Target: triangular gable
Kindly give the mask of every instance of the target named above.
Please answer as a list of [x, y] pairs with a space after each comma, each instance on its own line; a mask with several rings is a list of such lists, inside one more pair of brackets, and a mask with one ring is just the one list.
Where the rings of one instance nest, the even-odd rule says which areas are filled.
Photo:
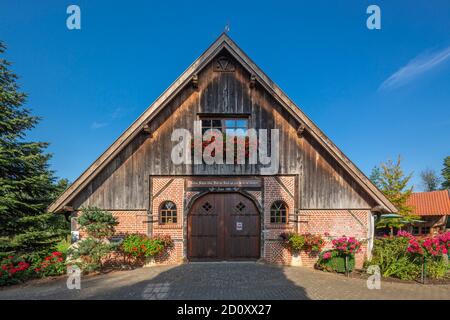
[[303, 124], [305, 128], [348, 173], [381, 207], [384, 211], [397, 212], [396, 208], [350, 160], [343, 153], [296, 105], [229, 37], [223, 33], [191, 66], [162, 93], [121, 135], [59, 198], [50, 205], [49, 212], [58, 212], [77, 195], [127, 144], [141, 132], [144, 128], [165, 106], [175, 96], [191, 81], [193, 77], [203, 69], [220, 52], [225, 49], [250, 73], [255, 77], [257, 82], [265, 89], [298, 121]]

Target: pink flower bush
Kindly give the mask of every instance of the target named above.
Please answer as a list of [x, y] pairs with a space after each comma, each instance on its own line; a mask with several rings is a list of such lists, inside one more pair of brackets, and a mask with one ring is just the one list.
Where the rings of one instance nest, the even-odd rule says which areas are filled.
[[450, 240], [450, 232], [438, 235], [432, 238], [426, 238], [422, 240], [419, 240], [414, 237], [410, 237], [408, 249], [406, 250], [410, 253], [428, 256], [434, 256], [434, 257], [448, 254], [449, 250]]
[[418, 255], [423, 255], [423, 250], [420, 244], [416, 238], [413, 238], [409, 240], [409, 244], [407, 250], [409, 253], [420, 254]]
[[332, 256], [331, 252], [327, 252], [323, 254], [323, 259], [326, 260], [330, 259]]
[[441, 234], [436, 237], [438, 240], [442, 249], [441, 250], [443, 254], [448, 254], [448, 253], [450, 250], [450, 232], [446, 232], [446, 233]]
[[408, 238], [410, 239], [415, 237], [410, 233], [402, 230], [401, 231], [400, 229], [397, 233], [397, 236], [402, 237]]
[[361, 242], [359, 242], [356, 238], [343, 236], [343, 237], [336, 239], [332, 240], [333, 249], [337, 250], [340, 254], [347, 255], [352, 255], [360, 251], [361, 249]]

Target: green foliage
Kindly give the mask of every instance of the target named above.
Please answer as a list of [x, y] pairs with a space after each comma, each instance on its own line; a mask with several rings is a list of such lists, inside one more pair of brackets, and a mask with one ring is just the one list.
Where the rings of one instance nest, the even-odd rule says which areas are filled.
[[[38, 117], [31, 115], [30, 110], [24, 107], [26, 100], [26, 95], [20, 91], [17, 82], [17, 76], [9, 70], [10, 63], [0, 58], [0, 252], [11, 254], [21, 254], [48, 250], [58, 241], [68, 233], [68, 222], [61, 216], [46, 213], [46, 209], [58, 194], [60, 190], [48, 163], [51, 155], [44, 153], [47, 143], [41, 142], [30, 142], [25, 140], [27, 132], [35, 127], [39, 121]], [[6, 48], [4, 44], [0, 41], [0, 54], [3, 54]]]
[[404, 280], [412, 280], [417, 278], [420, 274], [420, 270], [421, 260], [412, 255], [408, 254], [407, 250], [409, 242], [409, 239], [405, 237], [385, 237], [374, 241], [373, 255], [370, 265], [377, 265], [380, 267], [381, 275], [384, 277], [395, 277]]
[[78, 219], [78, 221], [81, 230], [85, 230], [89, 236], [96, 239], [100, 239], [112, 236], [115, 230], [115, 227], [118, 223], [117, 219], [109, 212], [100, 209], [95, 207], [82, 208], [82, 213]]
[[291, 249], [295, 251], [300, 251], [303, 247], [305, 243], [305, 237], [301, 235], [297, 234], [294, 234], [290, 236], [288, 240], [287, 240]]
[[118, 223], [116, 218], [111, 213], [95, 207], [89, 207], [83, 209], [78, 221], [81, 230], [87, 231], [88, 237], [79, 241], [68, 251], [70, 263], [76, 264], [83, 272], [87, 273], [101, 270], [103, 260], [112, 253], [111, 252], [117, 249], [117, 244], [112, 244], [105, 238], [112, 236], [115, 232], [115, 227]]
[[55, 249], [57, 252], [61, 252], [64, 256], [67, 256], [68, 251], [71, 245], [71, 241], [66, 238], [67, 239], [63, 239], [55, 245]]
[[[328, 250], [323, 252], [319, 255], [319, 259], [316, 265], [319, 269], [331, 272], [344, 273], [346, 272], [345, 265], [345, 256], [341, 255], [337, 250]], [[355, 264], [355, 260], [354, 255], [348, 255], [348, 271], [350, 272], [354, 270]]]
[[443, 180], [442, 184], [442, 188], [445, 189], [450, 189], [450, 156], [448, 156], [444, 159], [443, 168], [441, 172]]
[[88, 238], [78, 241], [74, 247], [69, 249], [68, 254], [70, 258], [69, 264], [74, 264], [78, 266], [84, 273], [87, 273], [101, 270], [103, 265], [102, 263], [105, 258], [116, 248], [116, 245], [105, 241], [88, 237]]
[[399, 155], [396, 162], [389, 160], [385, 163], [381, 163], [381, 168], [376, 167], [372, 170], [371, 179], [375, 184], [396, 207], [398, 209], [398, 213], [404, 217], [398, 218], [385, 218], [377, 222], [377, 228], [400, 228], [414, 219], [418, 218], [411, 215], [412, 208], [406, 204], [407, 199], [409, 198], [412, 192], [412, 187], [407, 187], [412, 175], [413, 174], [405, 175], [401, 167], [401, 159]]
[[447, 260], [442, 257], [432, 259], [428, 261], [427, 262], [426, 268], [427, 272], [427, 276], [428, 276], [435, 279], [440, 279], [445, 278], [448, 273], [450, 269], [450, 266]]

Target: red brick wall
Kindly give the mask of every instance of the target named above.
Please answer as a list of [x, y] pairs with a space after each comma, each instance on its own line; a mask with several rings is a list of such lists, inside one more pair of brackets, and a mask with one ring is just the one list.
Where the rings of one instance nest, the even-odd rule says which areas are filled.
[[[264, 213], [263, 211], [264, 230], [263, 253], [262, 258], [269, 263], [282, 264], [297, 264], [310, 267], [313, 267], [318, 258], [317, 255], [311, 255], [301, 251], [300, 257], [293, 259], [291, 252], [283, 244], [279, 236], [282, 232], [291, 231], [301, 233], [308, 233], [324, 235], [326, 232], [331, 236], [325, 237], [326, 241], [325, 249], [331, 248], [331, 239], [343, 236], [353, 236], [360, 240], [365, 241], [368, 235], [368, 227], [370, 211], [366, 210], [299, 210], [298, 224], [294, 215], [296, 189], [295, 191], [295, 177], [291, 176], [282, 176], [277, 179], [274, 177], [264, 177]], [[288, 223], [284, 225], [274, 224], [270, 224], [270, 207], [275, 200], [281, 200], [285, 202], [288, 208]], [[367, 251], [367, 243], [363, 244], [361, 252], [356, 255], [356, 263], [357, 267], [362, 267]]]
[[[152, 207], [153, 221], [152, 225], [153, 235], [170, 235], [174, 242], [174, 248], [164, 255], [155, 260], [158, 263], [179, 263], [183, 261], [183, 247], [184, 199], [184, 178], [152, 178]], [[168, 200], [174, 202], [177, 208], [177, 224], [160, 224], [159, 215], [160, 208], [163, 202]]]
[[[264, 210], [263, 214], [264, 230], [263, 253], [262, 258], [269, 263], [280, 264], [291, 264], [291, 256], [287, 248], [283, 247], [279, 237], [280, 233], [290, 231], [295, 231], [295, 225], [293, 221], [293, 217], [295, 206], [295, 200], [293, 196], [295, 193], [294, 187], [295, 183], [295, 177], [291, 176], [289, 177], [283, 177], [282, 181], [284, 188], [275, 177], [265, 177], [263, 187], [264, 185]], [[288, 210], [287, 216], [288, 222], [287, 224], [274, 224], [270, 223], [270, 208], [273, 202], [278, 200], [282, 200], [287, 206]]]
[[[119, 224], [115, 228], [117, 235], [123, 235], [127, 233], [136, 233], [147, 234], [147, 226], [148, 216], [146, 211], [125, 211], [123, 210], [119, 211], [115, 211], [109, 210], [113, 216], [117, 218]], [[80, 239], [86, 237], [86, 233], [80, 230]], [[74, 223], [72, 227], [76, 230], [79, 230], [79, 227], [77, 223]], [[78, 212], [72, 216], [77, 218], [82, 212]]]
[[[329, 237], [325, 237], [326, 243], [324, 250], [331, 248], [331, 239], [343, 236], [352, 236], [362, 241], [367, 240], [368, 226], [368, 222], [370, 211], [366, 210], [300, 210], [299, 223], [299, 233], [308, 233], [324, 235], [325, 233], [329, 233]], [[277, 263], [288, 264], [293, 263], [290, 251], [283, 247], [281, 241], [276, 242], [272, 241], [266, 255], [266, 260]], [[301, 252], [298, 264], [309, 267], [313, 267], [317, 260], [317, 256]], [[363, 243], [361, 252], [356, 255], [356, 267], [361, 268], [367, 253], [367, 243]]]
[[[366, 241], [368, 234], [370, 211], [368, 210], [302, 210], [300, 213], [300, 220], [305, 222], [300, 222], [300, 232], [303, 233], [307, 232], [317, 234], [329, 233], [330, 237], [327, 242], [325, 249], [331, 248], [331, 239], [343, 236], [351, 236], [361, 241], [364, 241], [361, 252], [356, 255], [356, 265], [359, 269], [361, 267], [367, 254], [367, 245]], [[306, 265], [311, 265], [311, 261], [309, 259], [305, 259]]]
[[146, 211], [110, 211], [117, 219], [119, 223], [116, 227], [116, 234], [135, 233], [147, 234], [147, 226], [148, 216]]
[[[366, 240], [368, 231], [368, 220], [371, 213], [367, 210], [299, 210], [299, 222], [295, 223], [294, 211], [296, 207], [295, 200], [296, 193], [294, 176], [283, 176], [278, 178], [272, 177], [263, 177], [263, 192], [251, 191], [251, 194], [257, 198], [263, 209], [262, 217], [263, 231], [261, 250], [261, 258], [269, 263], [290, 265], [294, 264], [312, 267], [317, 260], [317, 256], [311, 256], [303, 252], [300, 256], [293, 259], [291, 252], [284, 246], [279, 236], [283, 232], [289, 231], [324, 235], [326, 233], [330, 234], [325, 249], [331, 248], [331, 239], [344, 235], [353, 236], [360, 240]], [[152, 181], [152, 204], [151, 211], [153, 215], [151, 226], [153, 235], [170, 235], [174, 241], [174, 247], [162, 256], [156, 259], [156, 263], [179, 263], [183, 261], [184, 246], [186, 242], [184, 231], [184, 211], [185, 197], [188, 201], [196, 193], [192, 192], [185, 194], [184, 186], [184, 178], [176, 178], [154, 177]], [[148, 217], [146, 211], [112, 211], [113, 215], [118, 218], [119, 224], [116, 228], [117, 234], [132, 233], [148, 234]], [[177, 224], [163, 225], [159, 223], [159, 209], [162, 203], [167, 200], [173, 201], [177, 205], [178, 219]], [[288, 224], [270, 224], [270, 208], [273, 202], [278, 200], [284, 201], [288, 209]], [[361, 267], [366, 255], [367, 246], [365, 243], [361, 251], [356, 257], [357, 267]]]

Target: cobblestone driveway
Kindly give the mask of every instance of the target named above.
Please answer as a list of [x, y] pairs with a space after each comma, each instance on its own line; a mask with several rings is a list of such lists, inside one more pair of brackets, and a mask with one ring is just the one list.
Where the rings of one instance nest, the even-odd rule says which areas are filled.
[[365, 280], [348, 278], [339, 275], [331, 274], [300, 267], [283, 267], [254, 263], [192, 263], [176, 266], [160, 266], [138, 269], [131, 271], [115, 272], [98, 276], [87, 276], [82, 278], [81, 290], [67, 290], [66, 285], [66, 278], [33, 281], [22, 285], [0, 289], [0, 299], [450, 299], [450, 285], [426, 285], [382, 282], [381, 290], [371, 290], [367, 289]]

